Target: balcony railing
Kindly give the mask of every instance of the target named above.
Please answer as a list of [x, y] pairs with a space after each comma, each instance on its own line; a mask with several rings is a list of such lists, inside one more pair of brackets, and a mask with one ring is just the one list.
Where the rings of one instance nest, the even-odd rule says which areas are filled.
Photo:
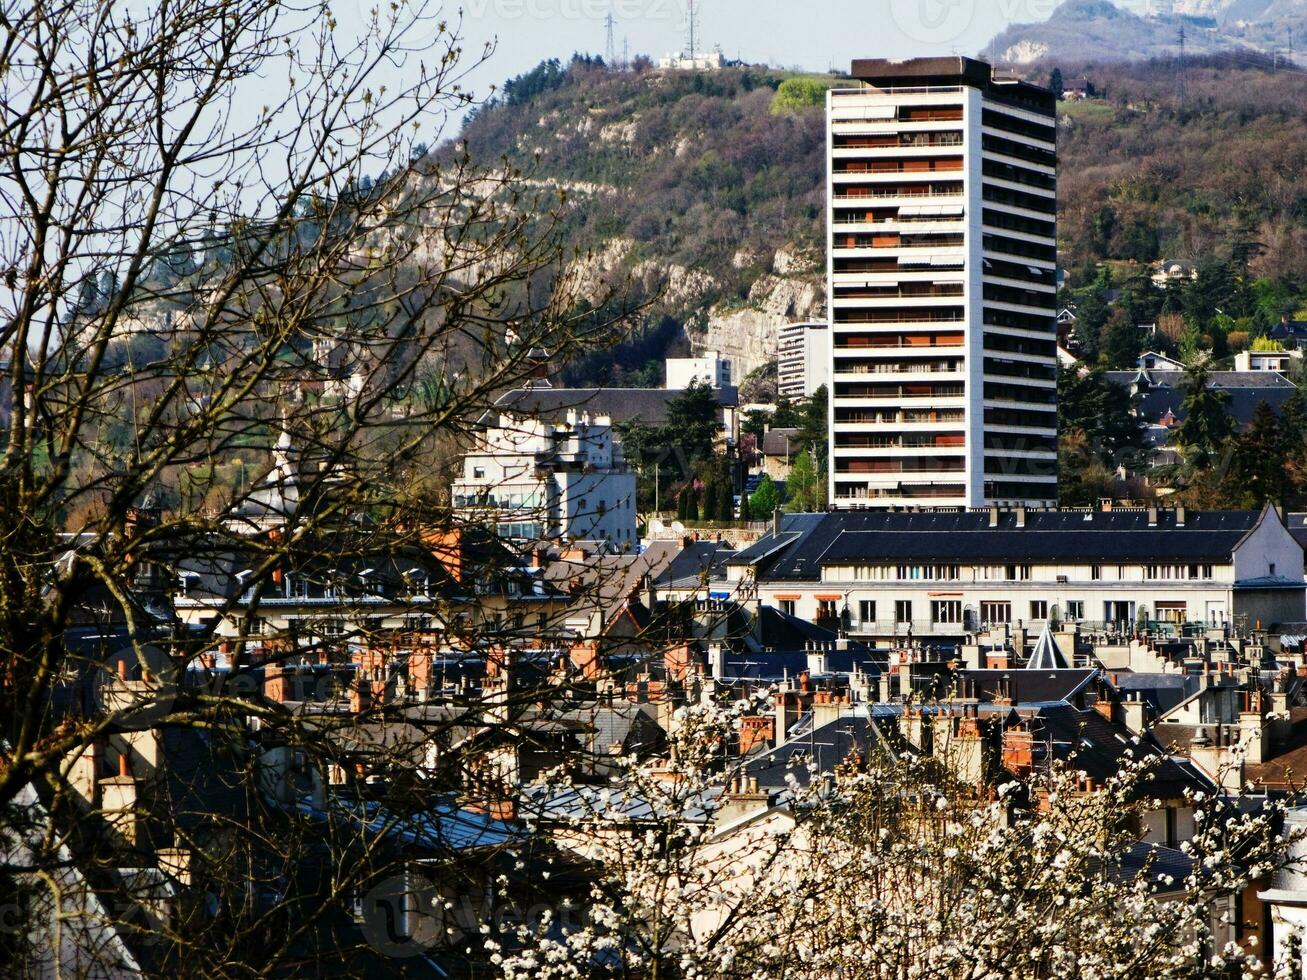
[[897, 198], [903, 197], [920, 198], [954, 198], [961, 197], [963, 193], [961, 189], [943, 192], [910, 190], [901, 188], [871, 190], [861, 193], [852, 193], [836, 194], [832, 196], [832, 201], [836, 203], [846, 202], [855, 204], [870, 199]]

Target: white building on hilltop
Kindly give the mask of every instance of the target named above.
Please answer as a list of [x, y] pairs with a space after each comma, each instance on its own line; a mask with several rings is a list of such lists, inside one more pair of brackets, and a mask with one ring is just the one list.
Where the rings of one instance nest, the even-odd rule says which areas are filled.
[[573, 408], [552, 419], [497, 408], [481, 419], [476, 448], [465, 456], [463, 476], [452, 485], [454, 508], [465, 517], [484, 520], [496, 526], [501, 537], [523, 540], [561, 539], [606, 541], [618, 548], [636, 548], [636, 474], [626, 467], [610, 418]]
[[664, 55], [659, 60], [659, 70], [713, 71], [723, 69], [725, 62], [725, 57], [719, 48], [708, 52], [688, 53], [684, 51], [673, 54]]
[[670, 390], [685, 390], [695, 383], [704, 384], [714, 388], [725, 388], [731, 386], [731, 366], [730, 361], [720, 356], [719, 351], [704, 351], [698, 356], [683, 358], [669, 358], [665, 359], [666, 371], [665, 389]]
[[988, 64], [959, 56], [902, 60], [856, 60], [851, 69], [858, 86], [828, 92], [828, 293], [832, 335], [830, 500], [835, 507], [971, 507], [997, 503], [1049, 506], [1057, 500], [1056, 415], [1056, 159], [1053, 93], [1028, 83], [994, 77]]

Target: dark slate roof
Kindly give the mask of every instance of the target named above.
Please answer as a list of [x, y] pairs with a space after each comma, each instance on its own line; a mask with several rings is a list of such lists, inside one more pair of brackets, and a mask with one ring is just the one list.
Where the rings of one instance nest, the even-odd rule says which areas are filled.
[[783, 515], [780, 537], [771, 533], [729, 560], [728, 564], [757, 564], [759, 579], [819, 580], [821, 565], [860, 562], [966, 562], [995, 563], [1041, 561], [1135, 562], [1155, 559], [1159, 561], [1227, 561], [1240, 539], [1257, 524], [1260, 514], [1252, 511], [1189, 512], [1184, 527], [1176, 528], [1174, 511], [1160, 511], [1156, 527], [1149, 527], [1147, 511], [1110, 511], [1027, 511], [1024, 528], [1017, 528], [1015, 512], [1001, 512], [995, 528], [991, 528], [987, 511], [939, 511], [909, 512], [846, 511], [829, 513]]
[[685, 587], [697, 584], [706, 570], [710, 581], [724, 581], [724, 564], [737, 553], [735, 549], [721, 542], [700, 540], [687, 543], [657, 575], [654, 581], [656, 585]]
[[1302, 547], [1307, 550], [1307, 513], [1291, 513], [1286, 516], [1286, 524], [1290, 532]]
[[1141, 673], [1121, 672], [1113, 675], [1113, 684], [1120, 692], [1137, 694], [1141, 700], [1151, 705], [1161, 714], [1175, 707], [1198, 690], [1200, 681], [1197, 676], [1185, 674], [1168, 674], [1152, 672]]
[[793, 427], [770, 428], [763, 436], [759, 449], [762, 454], [768, 456], [775, 456], [798, 455], [805, 447], [799, 442], [798, 437], [801, 430]]
[[1138, 739], [1125, 727], [1109, 721], [1093, 709], [1080, 710], [1070, 705], [1042, 706], [1037, 717], [1031, 724], [1036, 756], [1047, 756], [1047, 749], [1051, 746], [1053, 757], [1066, 761], [1101, 785], [1120, 771], [1127, 761], [1127, 749], [1135, 758], [1156, 758], [1143, 778], [1138, 793], [1151, 798], [1168, 799], [1180, 797], [1186, 788], [1208, 789], [1191, 770], [1184, 768], [1147, 742]]
[[1307, 321], [1284, 321], [1273, 326], [1269, 332], [1269, 338], [1274, 339], [1307, 339]]
[[756, 778], [761, 789], [782, 789], [788, 786], [787, 775], [792, 774], [800, 785], [806, 785], [812, 776], [809, 764], [820, 774], [830, 773], [853, 753], [866, 757], [873, 746], [886, 746], [874, 719], [863, 714], [851, 715], [831, 722], [812, 732], [801, 735], [748, 761], [744, 766], [745, 775]]
[[1116, 883], [1127, 883], [1137, 881], [1142, 874], [1160, 892], [1184, 890], [1186, 880], [1195, 870], [1195, 861], [1179, 850], [1156, 844], [1136, 842], [1122, 854], [1107, 863], [1108, 876]]
[[[561, 416], [570, 409], [586, 411], [594, 415], [607, 415], [616, 423], [639, 421], [652, 425], [666, 424], [669, 402], [685, 393], [679, 390], [632, 388], [594, 388], [578, 389], [556, 388], [524, 388], [507, 392], [496, 401], [495, 407], [535, 417]], [[738, 389], [732, 385], [713, 389], [719, 405], [733, 407], [739, 404]]]
[[[1278, 372], [1264, 371], [1213, 371], [1210, 376], [1209, 387], [1225, 391], [1229, 396], [1227, 411], [1242, 426], [1249, 424], [1259, 404], [1265, 402], [1278, 411], [1297, 389], [1294, 384]], [[1133, 403], [1137, 414], [1149, 423], [1156, 423], [1169, 412], [1179, 421], [1186, 415], [1182, 407], [1184, 395], [1181, 385], [1183, 374], [1178, 371], [1151, 370], [1147, 373], [1153, 384], [1135, 396]], [[1138, 373], [1134, 371], [1104, 371], [1105, 378], [1129, 389]]]
[[1006, 681], [1014, 705], [1065, 703], [1098, 673], [1096, 668], [1041, 670], [1013, 669], [970, 669], [959, 672], [959, 679], [974, 687], [974, 696], [982, 701], [991, 701], [997, 696], [1000, 682]]

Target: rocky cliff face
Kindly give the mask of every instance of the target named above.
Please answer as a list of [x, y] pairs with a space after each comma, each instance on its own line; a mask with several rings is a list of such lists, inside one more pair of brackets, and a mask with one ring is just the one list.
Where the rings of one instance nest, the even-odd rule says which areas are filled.
[[789, 275], [765, 274], [758, 278], [750, 289], [748, 303], [742, 308], [720, 304], [707, 311], [706, 321], [701, 330], [690, 332], [691, 348], [696, 353], [715, 350], [732, 363], [732, 379], [738, 384], [751, 372], [776, 359], [779, 330], [784, 324], [824, 318], [825, 312], [824, 284], [811, 254], [782, 248], [774, 256], [772, 268]]

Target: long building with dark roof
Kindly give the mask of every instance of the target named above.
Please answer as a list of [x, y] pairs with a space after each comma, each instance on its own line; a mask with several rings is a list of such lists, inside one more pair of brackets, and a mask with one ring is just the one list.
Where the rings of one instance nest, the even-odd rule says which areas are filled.
[[1182, 629], [1187, 626], [1246, 628], [1298, 620], [1304, 609], [1304, 551], [1273, 508], [1255, 512], [1193, 512], [1151, 509], [1101, 511], [979, 510], [900, 512], [869, 511], [782, 515], [771, 533], [727, 561], [728, 584], [802, 618], [844, 625], [850, 634], [876, 638], [957, 638], [970, 631], [1006, 624], [1040, 630], [1048, 621], [1073, 622], [1129, 633], [1140, 621]]

